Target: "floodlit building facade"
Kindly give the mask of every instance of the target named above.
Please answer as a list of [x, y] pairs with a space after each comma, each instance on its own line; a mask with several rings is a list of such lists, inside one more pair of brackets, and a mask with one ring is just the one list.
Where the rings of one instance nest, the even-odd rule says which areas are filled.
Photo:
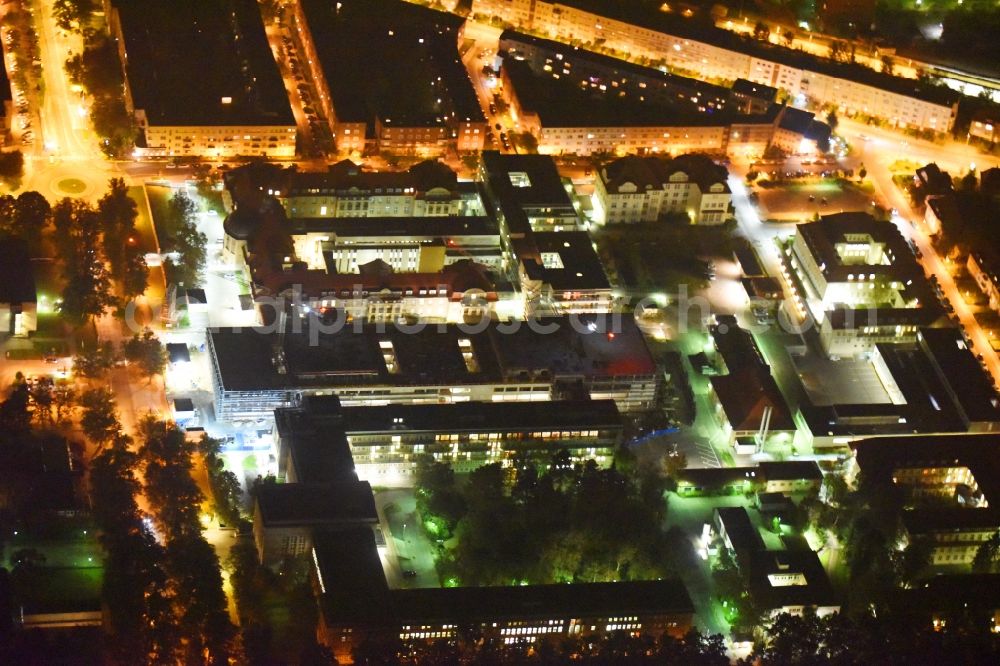
[[933, 322], [940, 314], [922, 272], [905, 240], [892, 222], [876, 220], [866, 213], [854, 212], [823, 216], [820, 220], [801, 225], [785, 255], [786, 274], [792, 281], [794, 299], [818, 327], [823, 348], [830, 356], [849, 356], [870, 353], [879, 342], [913, 342], [919, 328]]
[[296, 153], [296, 125], [280, 74], [268, 44], [259, 10], [254, 0], [235, 0], [230, 3], [164, 3], [147, 0], [109, 0], [109, 28], [116, 41], [124, 73], [126, 105], [141, 133], [135, 153], [141, 156], [175, 156], [292, 158]]
[[320, 0], [295, 0], [292, 13], [293, 29], [319, 92], [318, 104], [329, 122], [338, 151], [343, 154], [370, 151], [427, 156], [442, 155], [452, 149], [462, 152], [481, 151], [490, 129], [458, 50], [464, 35], [464, 18], [397, 0], [345, 0], [335, 4]]
[[671, 160], [654, 157], [643, 158], [632, 156], [621, 158], [601, 168], [595, 181], [594, 203], [605, 223], [611, 224], [655, 221], [667, 213], [684, 213], [693, 224], [722, 224], [732, 216], [731, 193], [727, 182], [728, 174], [726, 168], [716, 164], [708, 156], [694, 154], [682, 156]]
[[663, 14], [652, 9], [646, 16], [630, 17], [629, 8], [585, 0], [565, 0], [558, 2], [543, 0], [473, 0], [472, 16], [495, 17], [518, 28], [543, 34], [558, 41], [587, 44], [600, 44], [603, 49], [664, 62], [671, 71], [708, 80], [732, 82], [740, 78], [784, 90], [794, 98], [800, 96], [818, 106], [832, 105], [845, 114], [861, 114], [883, 119], [895, 126], [943, 133], [952, 130], [957, 112], [957, 95], [921, 85], [917, 82], [879, 73], [859, 65], [840, 65], [785, 48], [746, 40], [722, 29], [696, 26], [682, 17]]
[[212, 367], [216, 415], [220, 421], [239, 424], [268, 423], [274, 409], [290, 405], [297, 395], [337, 395], [345, 406], [479, 402], [525, 402], [546, 401], [573, 394], [596, 400], [614, 400], [621, 412], [638, 411], [654, 407], [667, 376], [651, 355], [635, 322], [626, 315], [580, 315], [523, 322], [485, 322], [469, 327], [455, 325], [347, 324], [335, 328], [313, 317], [287, 321], [289, 328], [283, 334], [273, 327], [259, 330], [217, 329], [209, 332], [208, 347]]

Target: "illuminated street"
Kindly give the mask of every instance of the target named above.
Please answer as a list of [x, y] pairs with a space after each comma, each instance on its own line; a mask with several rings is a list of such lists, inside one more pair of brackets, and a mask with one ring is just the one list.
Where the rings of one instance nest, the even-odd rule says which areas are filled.
[[[693, 5], [635, 0], [3, 0], [0, 159], [0, 581], [0, 664], [52, 664], [617, 663], [787, 666], [791, 664], [995, 663], [1000, 646], [1000, 355], [992, 347], [1000, 329], [1000, 113], [996, 7], [960, 0]], [[908, 59], [940, 45], [932, 63]]]

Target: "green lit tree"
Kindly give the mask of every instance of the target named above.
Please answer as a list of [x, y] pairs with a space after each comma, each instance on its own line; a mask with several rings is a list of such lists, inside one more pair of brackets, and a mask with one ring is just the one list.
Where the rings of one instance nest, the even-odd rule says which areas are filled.
[[167, 359], [167, 354], [164, 346], [151, 330], [147, 328], [141, 334], [137, 333], [121, 345], [124, 358], [131, 364], [138, 368], [139, 372], [148, 378], [163, 373], [166, 367]]

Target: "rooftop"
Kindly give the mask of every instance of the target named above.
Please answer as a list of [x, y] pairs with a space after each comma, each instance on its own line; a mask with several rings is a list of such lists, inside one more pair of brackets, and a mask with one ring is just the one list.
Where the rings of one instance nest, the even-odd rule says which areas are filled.
[[[381, 334], [376, 325], [344, 326], [335, 331], [313, 329], [309, 318], [289, 323], [290, 329], [282, 336], [268, 329], [210, 329], [209, 338], [224, 391], [250, 391], [315, 386], [336, 386], [366, 384], [399, 385], [442, 385], [498, 382], [541, 373], [548, 379], [598, 377], [656, 373], [656, 364], [634, 320], [628, 315], [583, 315], [575, 317], [544, 318], [514, 325], [493, 322], [483, 331], [470, 331], [455, 325], [421, 327], [419, 331], [405, 331], [390, 323]], [[469, 340], [477, 368], [469, 370], [459, 341]], [[391, 373], [384, 359], [382, 344], [391, 344], [396, 363]]]
[[398, 0], [302, 0], [301, 6], [328, 85], [337, 119], [342, 122], [367, 122], [371, 127], [376, 119], [389, 126], [442, 125], [452, 121], [485, 121], [471, 82], [457, 50], [459, 32], [465, 23], [460, 17]]
[[512, 85], [518, 101], [524, 111], [538, 116], [543, 127], [601, 127], [646, 126], [653, 127], [676, 126], [723, 126], [735, 121], [751, 123], [757, 120], [765, 124], [772, 122], [774, 117], [741, 114], [729, 109], [704, 106], [687, 98], [663, 98], [649, 99], [617, 96], [582, 87], [565, 78], [555, 79], [545, 73], [537, 74], [527, 62], [508, 58], [503, 62], [503, 69]]
[[988, 375], [969, 348], [959, 330], [954, 328], [924, 328], [918, 332], [918, 343], [932, 361], [940, 378], [947, 383], [952, 395], [965, 418], [971, 422], [1000, 422], [1000, 398]]
[[618, 2], [610, 3], [605, 0], [559, 0], [562, 4], [672, 35], [702, 42], [786, 65], [862, 83], [882, 90], [910, 96], [927, 101], [950, 106], [960, 98], [959, 94], [945, 87], [938, 87], [914, 80], [881, 73], [859, 64], [844, 64], [810, 55], [804, 52], [766, 43], [698, 21], [658, 11], [656, 3], [643, 6], [636, 2]]
[[754, 98], [765, 100], [771, 102], [775, 101], [778, 92], [777, 88], [754, 82], [741, 78], [733, 83], [731, 89], [734, 94]]
[[[652, 374], [656, 372], [656, 364], [637, 325], [631, 315], [597, 315], [584, 314], [571, 317], [550, 317], [536, 319], [505, 334], [501, 332], [502, 324], [496, 327], [491, 336], [504, 377], [515, 377], [525, 371], [548, 370], [555, 379]], [[553, 328], [548, 334], [541, 332]]]
[[736, 482], [765, 483], [769, 480], [819, 480], [823, 475], [814, 461], [778, 461], [751, 467], [688, 468], [681, 470], [679, 479], [689, 485], [707, 488], [716, 488]]
[[624, 615], [693, 614], [693, 605], [683, 583], [678, 580], [641, 581], [489, 587], [427, 588], [419, 589], [393, 590], [390, 594], [397, 622], [404, 624], [445, 621], [452, 619], [469, 622], [510, 619], [595, 618]]
[[497, 237], [499, 232], [495, 223], [491, 218], [484, 216], [441, 216], [397, 217], [343, 217], [294, 218], [289, 221], [290, 229], [293, 234], [311, 233], [325, 233], [341, 238], [357, 237], [373, 240], [379, 237], [414, 237], [439, 238], [476, 236]]
[[720, 507], [715, 509], [718, 520], [725, 532], [729, 542], [737, 553], [744, 554], [764, 548], [763, 540], [753, 525], [745, 508], [741, 507]]
[[[831, 282], [849, 281], [848, 275], [857, 273], [861, 270], [883, 276], [892, 276], [899, 279], [922, 277], [923, 272], [895, 223], [885, 220], [877, 220], [866, 212], [845, 212], [822, 216], [819, 220], [798, 225], [797, 232], [803, 239], [827, 280]], [[882, 245], [881, 252], [886, 262], [874, 264], [861, 262], [846, 263], [842, 258], [837, 245], [851, 243], [872, 243]]]
[[[286, 475], [291, 474], [299, 484], [327, 484], [331, 483], [351, 485], [357, 483], [353, 459], [338, 412], [331, 410], [334, 406], [339, 408], [339, 400], [334, 396], [308, 396], [301, 399], [299, 407], [275, 409], [275, 426], [280, 444], [279, 465]], [[352, 491], [356, 495], [361, 492], [356, 486]]]
[[[756, 601], [768, 610], [800, 606], [831, 606], [837, 604], [837, 598], [825, 570], [816, 553], [808, 549], [758, 550], [745, 557], [750, 590]], [[784, 583], [783, 578], [800, 574], [801, 578], [792, 584]]]
[[481, 158], [481, 164], [492, 193], [503, 202], [513, 204], [524, 208], [541, 207], [573, 207], [563, 184], [555, 163], [551, 157], [543, 155], [521, 154], [503, 154], [496, 151], [483, 151]]
[[364, 194], [412, 194], [416, 196], [435, 194], [450, 194], [458, 187], [457, 174], [441, 161], [429, 160], [415, 164], [406, 171], [373, 171], [365, 169], [360, 165], [345, 159], [332, 165], [325, 172], [286, 170], [285, 185], [282, 190], [286, 197], [333, 194], [358, 196]]
[[583, 231], [535, 232], [531, 235], [542, 260], [538, 277], [555, 290], [595, 290], [610, 289], [610, 285], [602, 264], [588, 233]]
[[690, 105], [694, 108], [705, 105], [724, 106], [730, 96], [730, 89], [692, 78], [670, 73], [660, 69], [644, 66], [593, 51], [511, 30], [505, 30], [500, 37], [500, 49], [516, 60], [524, 60], [530, 49], [545, 55], [545, 64], [535, 57], [526, 61], [533, 66], [535, 73], [541, 75], [551, 71], [553, 78], [576, 75], [590, 83], [592, 88], [602, 84], [614, 88], [617, 95], [628, 95], [633, 85], [643, 82], [630, 92], [635, 97], [649, 97], [663, 95], [663, 99], [683, 100], [683, 105]]
[[734, 320], [728, 320], [711, 328], [711, 333], [716, 349], [726, 363], [727, 374], [712, 376], [710, 382], [730, 424], [735, 431], [757, 430], [761, 426], [767, 409], [771, 410], [770, 429], [774, 431], [786, 431], [795, 430], [795, 425], [789, 408], [752, 334], [736, 324]]
[[18, 238], [0, 239], [0, 303], [13, 304], [35, 303], [37, 299], [35, 280], [27, 242]]
[[[1000, 505], [1000, 434], [952, 434], [948, 435], [930, 435], [875, 437], [851, 443], [857, 465], [866, 483], [888, 486], [894, 484], [894, 471], [900, 468], [924, 468], [961, 466], [968, 467], [987, 501], [994, 506]], [[961, 509], [966, 512], [974, 509]]]
[[[962, 432], [1000, 421], [1000, 401], [985, 372], [956, 328], [921, 328], [914, 343], [881, 343], [876, 346], [876, 363], [884, 370], [878, 370], [868, 361], [826, 361], [831, 367], [806, 370], [808, 375], [824, 372], [823, 382], [840, 372], [846, 363], [848, 372], [840, 382], [828, 383], [830, 387], [842, 385], [841, 390], [825, 389], [826, 396], [810, 395], [811, 404], [802, 405], [803, 416], [813, 433], [843, 436], [867, 436], [883, 434]], [[874, 399], [863, 382], [873, 382], [881, 395]]]
[[150, 125], [235, 125], [294, 126], [295, 122], [283, 83], [266, 38], [257, 0], [174, 0], [167, 3], [160, 0], [113, 0], [112, 4], [119, 14], [127, 58], [125, 69], [135, 109], [144, 109]]
[[341, 409], [345, 429], [348, 434], [367, 432], [412, 432], [416, 431], [455, 432], [493, 428], [502, 430], [571, 429], [622, 428], [621, 418], [613, 400], [584, 400], [551, 402], [506, 402], [494, 403], [472, 402], [448, 404], [394, 405], [363, 407], [346, 407]]
[[378, 521], [372, 490], [368, 482], [355, 480], [332, 483], [281, 483], [261, 485], [255, 496], [255, 502], [265, 526], [292, 525], [296, 526], [351, 527], [365, 524], [376, 525]]
[[687, 180], [696, 183], [702, 192], [706, 192], [714, 185], [721, 185], [724, 192], [729, 192], [727, 169], [704, 154], [688, 154], [672, 158], [628, 156], [616, 159], [600, 169], [600, 175], [608, 192], [631, 191], [627, 186], [623, 191], [623, 186], [633, 185], [638, 192], [661, 189], [680, 176], [685, 176]]

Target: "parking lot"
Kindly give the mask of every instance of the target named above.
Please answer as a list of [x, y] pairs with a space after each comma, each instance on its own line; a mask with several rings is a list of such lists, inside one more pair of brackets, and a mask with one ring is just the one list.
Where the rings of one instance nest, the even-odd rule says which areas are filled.
[[769, 187], [754, 186], [754, 191], [757, 195], [762, 219], [786, 221], [807, 221], [817, 214], [823, 215], [846, 211], [871, 210], [872, 195], [854, 183], [838, 179], [807, 178], [788, 181]]

